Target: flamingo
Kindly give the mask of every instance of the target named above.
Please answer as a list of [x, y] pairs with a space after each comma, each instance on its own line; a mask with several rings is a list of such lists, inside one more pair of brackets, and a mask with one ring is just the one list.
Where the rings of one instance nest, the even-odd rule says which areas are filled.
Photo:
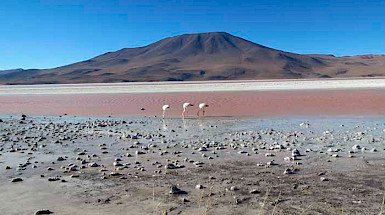
[[184, 113], [187, 112], [188, 112], [188, 107], [193, 106], [195, 106], [193, 104], [189, 103], [184, 103], [183, 106], [182, 116], [184, 119]]
[[164, 119], [165, 115], [166, 110], [170, 108], [170, 106], [168, 105], [163, 105], [162, 107], [163, 111], [163, 115], [162, 115]]
[[198, 107], [199, 107], [199, 109], [197, 113], [198, 118], [199, 116], [199, 114], [202, 109], [202, 113], [203, 117], [205, 113], [205, 108], [208, 107], [210, 107], [205, 103], [200, 103]]

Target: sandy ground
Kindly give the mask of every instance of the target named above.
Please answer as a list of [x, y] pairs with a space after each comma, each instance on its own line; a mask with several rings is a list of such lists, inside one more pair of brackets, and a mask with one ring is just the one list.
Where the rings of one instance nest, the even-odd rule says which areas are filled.
[[[189, 119], [125, 118], [85, 118], [68, 116], [60, 117], [3, 117], [0, 127], [0, 211], [5, 214], [32, 214], [38, 210], [47, 209], [57, 214], [167, 214], [234, 214], [379, 214], [383, 205], [382, 199], [385, 192], [385, 145], [384, 119], [245, 119], [213, 118]], [[183, 191], [176, 194], [169, 193], [173, 185]], [[21, 182], [10, 182], [16, 178], [21, 178]]]

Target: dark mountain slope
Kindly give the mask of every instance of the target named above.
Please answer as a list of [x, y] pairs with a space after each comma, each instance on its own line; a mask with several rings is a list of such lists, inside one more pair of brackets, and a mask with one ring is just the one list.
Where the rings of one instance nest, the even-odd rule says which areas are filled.
[[260, 79], [281, 78], [302, 78], [335, 77], [378, 76], [384, 74], [385, 56], [374, 55], [347, 57], [336, 57], [328, 55], [303, 55], [286, 52], [269, 48], [223, 32], [215, 32], [212, 33], [188, 34], [167, 38], [143, 47], [122, 49], [115, 52], [109, 52], [86, 61], [52, 69], [42, 70], [27, 70], [9, 74], [0, 75], [0, 84], [23, 84], [109, 82], [152, 81], [219, 80]]

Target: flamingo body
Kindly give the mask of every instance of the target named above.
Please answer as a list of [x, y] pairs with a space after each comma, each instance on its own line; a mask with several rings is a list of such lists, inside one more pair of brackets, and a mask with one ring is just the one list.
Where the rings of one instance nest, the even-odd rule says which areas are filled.
[[208, 107], [210, 107], [205, 103], [201, 103], [198, 105], [199, 109], [197, 113], [198, 117], [201, 110], [202, 112], [203, 117], [205, 113], [205, 108]]
[[163, 105], [162, 107], [163, 113], [163, 115], [162, 115], [164, 119], [165, 115], [166, 110], [170, 108], [170, 106], [168, 105]]
[[188, 112], [188, 107], [193, 106], [195, 106], [193, 104], [189, 103], [185, 102], [187, 103], [185, 103], [181, 106], [183, 107], [182, 116], [184, 119], [184, 113], [187, 112]]

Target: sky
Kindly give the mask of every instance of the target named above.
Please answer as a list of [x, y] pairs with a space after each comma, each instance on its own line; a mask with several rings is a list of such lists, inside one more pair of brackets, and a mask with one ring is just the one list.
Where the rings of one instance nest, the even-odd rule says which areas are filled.
[[104, 53], [130, 47], [143, 46], [167, 37], [187, 33], [223, 31], [252, 41], [262, 45], [286, 51], [304, 54], [314, 53], [331, 54], [339, 56], [365, 54], [385, 54], [385, 1], [357, 0], [269, 0], [253, 1], [231, 0], [117, 0], [0, 0], [0, 70], [20, 68], [28, 69], [35, 68], [52, 68], [88, 59]]

